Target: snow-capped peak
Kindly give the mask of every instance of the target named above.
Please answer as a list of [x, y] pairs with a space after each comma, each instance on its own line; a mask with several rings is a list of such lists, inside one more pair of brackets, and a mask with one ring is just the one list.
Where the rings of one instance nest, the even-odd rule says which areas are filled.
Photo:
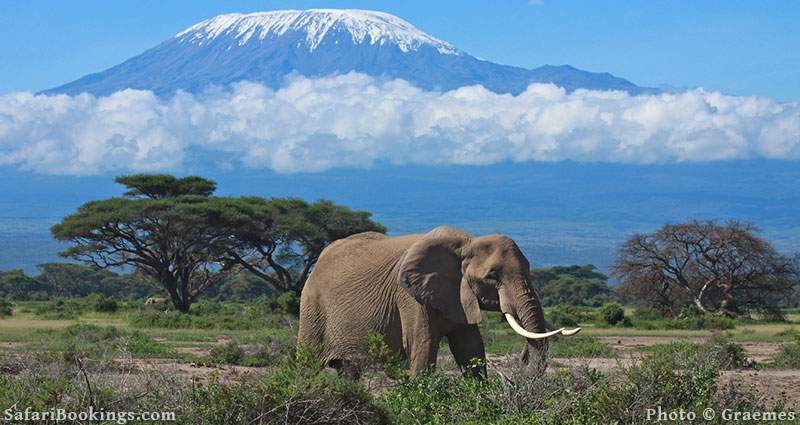
[[244, 14], [237, 13], [220, 15], [198, 23], [177, 34], [176, 38], [183, 42], [189, 42], [202, 45], [220, 37], [234, 38], [240, 46], [254, 38], [261, 40], [280, 36], [288, 32], [305, 32], [306, 45], [312, 52], [327, 35], [333, 31], [347, 31], [355, 44], [368, 43], [372, 45], [394, 44], [404, 52], [417, 50], [424, 45], [432, 46], [442, 54], [457, 55], [462, 54], [455, 47], [446, 42], [430, 36], [406, 21], [388, 13], [373, 11], [349, 9], [310, 9], [308, 10], [284, 10]]

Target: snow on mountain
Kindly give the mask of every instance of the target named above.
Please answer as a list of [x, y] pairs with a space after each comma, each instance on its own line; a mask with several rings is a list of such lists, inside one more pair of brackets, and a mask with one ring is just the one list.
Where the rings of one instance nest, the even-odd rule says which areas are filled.
[[521, 93], [532, 83], [552, 83], [571, 91], [580, 88], [599, 90], [620, 90], [635, 94], [653, 91], [607, 73], [586, 72], [567, 65], [557, 66], [547, 65], [533, 69], [502, 65], [478, 59], [418, 29], [407, 21], [387, 13], [361, 10], [312, 9], [308, 10], [286, 10], [256, 13], [220, 15], [193, 25], [157, 46], [118, 65], [44, 92], [75, 94], [86, 92], [98, 95], [105, 95], [128, 88], [151, 90], [160, 96], [169, 96], [177, 90], [199, 92], [211, 85], [225, 86], [238, 81], [248, 80], [276, 88], [285, 84], [287, 75], [295, 73], [309, 77], [322, 77], [354, 71], [376, 77], [404, 79], [425, 90], [449, 90], [468, 85], [481, 85], [497, 93]]
[[360, 10], [318, 9], [309, 10], [287, 10], [246, 14], [232, 14], [220, 15], [193, 25], [175, 36], [183, 42], [194, 43], [201, 46], [222, 36], [226, 36], [236, 40], [238, 46], [242, 46], [255, 36], [260, 41], [281, 36], [290, 31], [305, 32], [306, 46], [312, 51], [317, 48], [326, 35], [335, 31], [345, 31], [350, 34], [353, 44], [368, 43], [372, 45], [390, 43], [396, 45], [402, 52], [415, 51], [422, 45], [431, 45], [443, 54], [459, 55], [459, 51], [448, 43], [428, 35], [404, 20], [386, 13]]

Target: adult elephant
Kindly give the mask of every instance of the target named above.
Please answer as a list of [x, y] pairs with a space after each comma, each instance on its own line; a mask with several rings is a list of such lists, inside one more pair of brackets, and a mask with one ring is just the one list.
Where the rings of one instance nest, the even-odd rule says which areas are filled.
[[580, 329], [565, 332], [562, 328], [548, 332], [540, 301], [530, 284], [528, 261], [513, 240], [503, 235], [473, 237], [455, 228], [439, 227], [426, 234], [391, 237], [375, 232], [360, 233], [334, 242], [323, 251], [302, 292], [298, 344], [321, 347], [323, 359], [329, 364], [356, 376], [366, 353], [370, 331], [382, 335], [389, 348], [408, 357], [412, 377], [435, 365], [440, 340], [446, 336], [451, 351], [459, 365], [477, 375], [485, 375], [485, 366], [475, 367], [475, 358], [485, 361], [484, 345], [478, 328], [482, 309], [502, 312], [512, 329], [528, 340], [522, 359], [527, 363], [534, 360], [542, 364], [547, 351], [547, 338], [557, 334], [572, 335]]

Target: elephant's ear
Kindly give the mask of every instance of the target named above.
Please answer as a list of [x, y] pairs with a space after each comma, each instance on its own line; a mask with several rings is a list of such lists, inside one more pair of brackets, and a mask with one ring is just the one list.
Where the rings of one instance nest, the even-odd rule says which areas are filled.
[[399, 283], [405, 289], [419, 302], [440, 311], [448, 318], [456, 323], [475, 324], [480, 322], [481, 316], [478, 301], [468, 284], [462, 279], [461, 266], [462, 258], [458, 252], [464, 243], [464, 239], [451, 237], [441, 238], [430, 238], [426, 237], [412, 245], [407, 251], [402, 261], [399, 273]]

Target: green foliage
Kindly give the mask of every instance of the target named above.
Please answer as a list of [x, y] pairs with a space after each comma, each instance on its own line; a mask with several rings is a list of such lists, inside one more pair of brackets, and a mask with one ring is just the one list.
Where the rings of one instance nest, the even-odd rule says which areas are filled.
[[232, 201], [237, 213], [224, 215], [217, 224], [218, 231], [229, 235], [233, 245], [227, 251], [228, 260], [248, 270], [278, 290], [299, 292], [322, 251], [331, 242], [354, 234], [368, 231], [385, 232], [385, 227], [371, 220], [371, 212], [355, 211], [327, 200], [320, 200], [312, 203], [296, 198], [273, 198], [268, 200], [256, 197], [245, 197]]
[[636, 321], [649, 321], [662, 320], [666, 317], [659, 310], [652, 308], [644, 307], [635, 309], [632, 314], [632, 319]]
[[171, 198], [188, 195], [209, 196], [216, 190], [216, 182], [196, 176], [191, 176], [183, 178], [177, 178], [171, 175], [161, 174], [135, 174], [137, 175], [120, 176], [115, 178], [115, 182], [125, 186], [129, 189], [123, 194], [127, 197], [156, 199]]
[[186, 423], [223, 424], [276, 423], [310, 423], [345, 424], [349, 423], [372, 424], [387, 423], [384, 415], [360, 382], [347, 380], [325, 370], [315, 351], [299, 350], [285, 358], [279, 367], [263, 376], [243, 382], [224, 384], [215, 379], [197, 389], [195, 403]]
[[617, 303], [613, 302], [611, 303], [607, 303], [602, 306], [599, 311], [599, 316], [605, 324], [612, 325], [616, 325], [623, 322], [625, 320], [625, 316], [623, 307]]
[[244, 352], [240, 346], [233, 341], [229, 341], [228, 343], [217, 345], [212, 348], [209, 354], [209, 357], [212, 362], [219, 364], [239, 365], [244, 357]]
[[60, 354], [65, 361], [72, 361], [76, 358], [99, 358], [106, 359], [113, 358], [117, 353], [125, 352], [137, 357], [149, 357], [176, 356], [175, 352], [142, 333], [125, 331], [112, 326], [102, 327], [89, 324], [79, 323], [60, 330], [48, 330], [38, 331], [40, 337], [28, 347], [34, 351], [56, 352]]
[[[210, 288], [230, 279], [236, 268], [243, 268], [251, 272], [244, 278], [256, 276], [276, 289], [299, 291], [324, 247], [334, 240], [365, 231], [385, 232], [385, 228], [371, 220], [368, 212], [352, 210], [325, 200], [309, 203], [297, 198], [223, 197], [212, 196], [217, 184], [197, 176], [178, 178], [168, 175], [139, 174], [119, 177], [115, 181], [129, 188], [122, 197], [89, 202], [51, 228], [51, 233], [57, 240], [69, 242], [73, 245], [60, 254], [104, 269], [125, 266], [133, 267], [140, 275], [157, 284], [167, 293], [177, 310], [187, 312], [200, 295]], [[285, 297], [279, 300], [286, 311], [296, 313], [297, 307], [292, 299]], [[262, 293], [271, 291], [263, 287]]]
[[76, 264], [66, 263], [48, 263], [38, 265], [39, 275], [29, 276], [20, 270], [13, 270], [5, 272], [0, 272], [0, 297], [6, 296], [19, 301], [42, 301], [49, 300], [55, 297], [72, 298], [85, 297], [94, 293], [100, 294], [106, 297], [114, 297], [118, 299], [131, 298], [143, 298], [151, 295], [155, 291], [143, 281], [132, 274], [117, 274], [108, 270]]
[[432, 372], [418, 377], [411, 381], [403, 383], [379, 397], [380, 404], [386, 409], [392, 424], [429, 424], [433, 425], [459, 423], [490, 423], [503, 418], [503, 404], [496, 396], [499, 392], [499, 384], [496, 379], [485, 382], [471, 378], [464, 378], [446, 375], [440, 372]]
[[294, 332], [290, 331], [284, 334], [268, 335], [259, 337], [252, 349], [246, 350], [240, 364], [243, 366], [254, 367], [260, 367], [278, 364], [288, 355], [293, 352], [296, 344]]
[[37, 304], [34, 308], [34, 314], [41, 319], [55, 320], [76, 319], [80, 314], [86, 311], [86, 306], [78, 299], [67, 299], [59, 298], [48, 302]]
[[708, 314], [698, 314], [682, 315], [674, 318], [666, 317], [655, 311], [650, 309], [645, 309], [643, 313], [634, 312], [631, 322], [634, 327], [645, 330], [664, 329], [693, 330], [727, 330], [736, 328], [736, 320], [728, 317]]
[[724, 370], [728, 370], [746, 367], [751, 365], [746, 356], [746, 352], [742, 346], [732, 341], [730, 336], [719, 333], [715, 333], [712, 337], [702, 344], [698, 344], [687, 341], [678, 341], [667, 344], [654, 345], [646, 348], [651, 357], [674, 358], [705, 359], [709, 361], [713, 361], [716, 366]]
[[206, 301], [195, 304], [187, 314], [172, 310], [163, 311], [146, 306], [140, 306], [138, 311], [128, 316], [128, 322], [133, 328], [199, 329], [248, 330], [278, 328], [284, 327], [292, 320], [287, 314], [273, 310], [262, 303], [251, 304]]
[[581, 323], [585, 323], [591, 321], [594, 317], [592, 310], [572, 305], [561, 304], [546, 310], [546, 317], [553, 325], [561, 327], [572, 327], [577, 326]]
[[615, 357], [615, 350], [607, 344], [595, 337], [579, 335], [567, 338], [560, 338], [551, 344], [550, 353], [550, 357], [567, 358], [606, 358]]
[[43, 300], [48, 298], [48, 294], [45, 287], [37, 280], [25, 274], [23, 270], [17, 269], [0, 272], [0, 298], [8, 298], [14, 300]]
[[559, 304], [566, 304], [580, 306], [599, 306], [613, 298], [613, 294], [611, 290], [606, 284], [608, 277], [596, 270], [595, 266], [590, 264], [581, 266], [576, 265], [570, 266], [561, 266], [531, 270], [531, 276], [534, 286], [540, 290], [544, 306], [553, 306]]
[[774, 365], [778, 367], [796, 369], [800, 368], [800, 337], [796, 337], [796, 342], [781, 345], [773, 360]]
[[85, 299], [90, 304], [92, 309], [96, 312], [102, 312], [113, 313], [117, 311], [119, 307], [117, 303], [114, 299], [106, 297], [100, 294], [92, 294]]
[[9, 300], [3, 297], [0, 297], [0, 318], [10, 317], [13, 313], [14, 304]]
[[370, 365], [377, 365], [390, 379], [406, 379], [408, 376], [407, 363], [401, 354], [392, 351], [385, 341], [384, 336], [371, 330], [368, 336], [368, 352]]
[[279, 312], [296, 316], [299, 316], [300, 298], [299, 294], [293, 291], [286, 291], [281, 294], [274, 300], [277, 305]]

